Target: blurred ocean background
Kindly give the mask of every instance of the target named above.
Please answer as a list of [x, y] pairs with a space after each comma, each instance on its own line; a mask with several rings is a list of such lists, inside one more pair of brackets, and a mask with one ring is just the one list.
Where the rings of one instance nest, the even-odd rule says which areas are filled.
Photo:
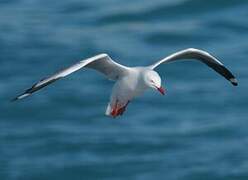
[[[177, 180], [248, 180], [248, 175], [248, 54], [248, 0], [159, 0], [150, 1], [136, 0], [101, 0], [97, 1], [87, 0], [0, 0], [0, 7], [0, 180], [41, 180], [45, 179], [60, 180], [148, 180], [160, 179]], [[80, 60], [103, 52], [108, 53], [116, 61], [128, 66], [148, 65], [176, 51], [190, 47], [201, 48], [216, 56], [234, 73], [239, 81], [239, 87], [234, 87], [227, 81], [203, 64], [196, 62], [181, 62], [160, 66], [159, 72], [163, 78], [163, 84], [167, 89], [167, 95], [162, 97], [156, 92], [150, 91], [130, 104], [125, 115], [117, 119], [108, 118], [104, 114], [113, 83], [107, 80], [101, 75], [89, 70], [78, 72], [20, 102], [10, 103], [11, 99], [38, 80]]]

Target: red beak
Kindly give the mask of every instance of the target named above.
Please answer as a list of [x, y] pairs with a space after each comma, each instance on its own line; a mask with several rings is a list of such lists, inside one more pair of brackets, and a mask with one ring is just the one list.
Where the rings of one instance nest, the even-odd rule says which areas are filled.
[[162, 86], [156, 89], [163, 95], [165, 95], [165, 89], [164, 89]]

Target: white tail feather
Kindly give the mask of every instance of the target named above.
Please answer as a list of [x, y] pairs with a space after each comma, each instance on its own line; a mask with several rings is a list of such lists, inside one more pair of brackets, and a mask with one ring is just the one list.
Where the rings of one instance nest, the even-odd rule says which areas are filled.
[[105, 115], [110, 116], [111, 116], [111, 106], [109, 102], [105, 112]]

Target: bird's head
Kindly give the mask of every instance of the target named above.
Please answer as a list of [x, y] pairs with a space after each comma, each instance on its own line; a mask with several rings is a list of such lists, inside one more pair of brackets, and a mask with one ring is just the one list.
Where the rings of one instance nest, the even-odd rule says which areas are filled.
[[163, 95], [165, 94], [165, 90], [161, 85], [161, 79], [159, 75], [156, 71], [150, 70], [151, 71], [146, 71], [144, 78], [145, 84], [148, 88], [156, 89], [158, 91]]

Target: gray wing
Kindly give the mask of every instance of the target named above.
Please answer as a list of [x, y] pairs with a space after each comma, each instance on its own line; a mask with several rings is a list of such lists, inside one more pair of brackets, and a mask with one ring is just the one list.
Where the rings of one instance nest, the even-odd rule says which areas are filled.
[[224, 77], [229, 81], [235, 86], [239, 85], [236, 79], [232, 73], [218, 60], [214, 57], [208, 53], [202, 50], [191, 48], [189, 48], [175, 53], [161, 60], [150, 66], [150, 68], [154, 69], [155, 68], [160, 65], [160, 64], [165, 63], [173, 62], [179, 60], [192, 59], [201, 61]]
[[100, 54], [95, 56], [81, 61], [65, 69], [60, 71], [49, 77], [43, 79], [36, 83], [30, 88], [26, 90], [26, 91], [15, 98], [14, 97], [13, 101], [21, 99], [31, 95], [31, 94], [56, 81], [71, 74], [72, 73], [79, 70], [84, 67], [96, 70], [100, 72], [105, 75], [108, 79], [112, 80], [116, 80], [126, 72], [128, 68], [115, 62], [106, 54]]

